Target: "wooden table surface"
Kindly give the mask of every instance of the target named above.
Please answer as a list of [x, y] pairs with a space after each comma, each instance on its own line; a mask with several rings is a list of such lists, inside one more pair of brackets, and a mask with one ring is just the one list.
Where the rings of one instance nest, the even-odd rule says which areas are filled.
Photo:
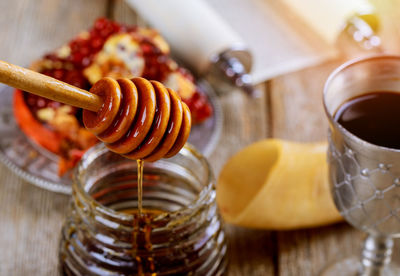
[[[220, 141], [220, 145], [210, 159], [212, 165], [217, 175], [226, 160], [235, 152], [249, 143], [268, 137], [275, 137], [298, 141], [317, 141], [325, 139], [327, 124], [321, 105], [322, 88], [327, 75], [339, 64], [338, 60], [316, 67], [279, 77], [259, 86], [265, 92], [263, 98], [256, 100], [249, 100], [237, 91], [221, 99], [225, 117], [224, 130]], [[40, 189], [19, 179], [0, 164], [0, 275], [57, 275], [57, 265], [58, 241], [69, 197]], [[345, 223], [337, 225], [306, 230], [280, 232], [272, 231], [251, 230], [227, 225], [227, 232], [230, 244], [229, 255], [230, 263], [227, 275], [316, 275], [327, 264], [350, 254], [359, 254], [362, 242], [363, 234], [353, 229]], [[2, 41], [0, 48], [0, 59], [24, 66], [47, 51], [55, 48], [75, 35], [81, 30], [88, 28], [97, 17], [104, 16], [128, 23], [139, 23], [133, 11], [120, 0], [16, 0], [12, 1], [0, 0], [0, 35]]]

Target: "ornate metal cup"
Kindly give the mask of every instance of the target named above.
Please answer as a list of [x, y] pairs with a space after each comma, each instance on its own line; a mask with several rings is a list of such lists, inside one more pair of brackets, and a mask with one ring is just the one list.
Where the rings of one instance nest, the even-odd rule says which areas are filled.
[[346, 220], [356, 228], [369, 234], [365, 242], [361, 258], [347, 259], [335, 264], [324, 271], [322, 275], [400, 275], [399, 270], [390, 265], [393, 242], [392, 238], [400, 235], [400, 150], [383, 147], [366, 142], [348, 131], [334, 119], [335, 113], [344, 102], [359, 95], [370, 92], [389, 91], [400, 93], [400, 57], [381, 55], [351, 61], [344, 64], [334, 71], [327, 81], [324, 90], [324, 106], [330, 125], [328, 138], [329, 142], [329, 149], [328, 153], [332, 194], [337, 208]]

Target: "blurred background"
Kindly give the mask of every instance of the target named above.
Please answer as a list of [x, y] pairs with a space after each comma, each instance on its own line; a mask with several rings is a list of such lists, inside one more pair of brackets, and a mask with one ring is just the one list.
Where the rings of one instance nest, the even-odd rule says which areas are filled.
[[[234, 33], [226, 43], [235, 48], [237, 40], [252, 57], [251, 71], [244, 70], [242, 74], [250, 74], [248, 81], [259, 92], [257, 97], [249, 97], [238, 84], [229, 80], [219, 83], [210, 67], [197, 68], [179, 47], [191, 50], [187, 43], [198, 36], [202, 38], [202, 45], [214, 45], [218, 35], [210, 36], [200, 28], [186, 28], [187, 39], [167, 40], [175, 34], [159, 31], [165, 36], [174, 56], [191, 70], [197, 77], [210, 79], [216, 92], [228, 82], [228, 92], [220, 93], [218, 100], [224, 117], [218, 141], [213, 152], [208, 156], [216, 177], [228, 158], [245, 146], [255, 141], [271, 137], [303, 142], [326, 141], [327, 124], [322, 107], [322, 88], [329, 73], [346, 59], [378, 53], [400, 54], [400, 0], [347, 1], [287, 0], [230, 0], [213, 1], [209, 0], [205, 2], [222, 25]], [[157, 7], [142, 3], [144, 7], [134, 7], [137, 1], [111, 0], [0, 0], [0, 38], [0, 59], [26, 67], [45, 54], [63, 45], [82, 31], [90, 28], [97, 18], [104, 17], [126, 24], [145, 26], [168, 22], [178, 15], [171, 12], [165, 13], [163, 20], [141, 16], [140, 10], [151, 11]], [[38, 188], [18, 178], [0, 164], [0, 275], [56, 275], [59, 234], [70, 197]], [[229, 225], [227, 231], [230, 244], [230, 262], [228, 275], [315, 275], [326, 265], [340, 257], [359, 253], [363, 234], [342, 223], [336, 225], [312, 229], [288, 231], [251, 230]], [[213, 58], [228, 49], [215, 47], [215, 51], [202, 61], [218, 66]], [[206, 26], [209, 14], [202, 15]], [[197, 11], [188, 9], [186, 13], [195, 15]], [[399, 256], [395, 252], [394, 261], [399, 262]], [[193, 47], [192, 57], [199, 54]]]

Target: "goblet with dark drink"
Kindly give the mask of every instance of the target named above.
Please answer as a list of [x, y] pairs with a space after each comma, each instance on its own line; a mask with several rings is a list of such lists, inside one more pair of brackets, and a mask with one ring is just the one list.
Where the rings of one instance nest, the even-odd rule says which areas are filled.
[[329, 160], [331, 187], [332, 194], [336, 205], [342, 215], [351, 225], [369, 234], [364, 243], [361, 258], [352, 258], [343, 260], [328, 267], [322, 274], [327, 275], [400, 275], [400, 270], [390, 263], [393, 246], [393, 238], [400, 236], [400, 56], [392, 56], [382, 55], [351, 61], [341, 66], [332, 73], [327, 82], [324, 89], [324, 106], [330, 125], [328, 138], [329, 142]]

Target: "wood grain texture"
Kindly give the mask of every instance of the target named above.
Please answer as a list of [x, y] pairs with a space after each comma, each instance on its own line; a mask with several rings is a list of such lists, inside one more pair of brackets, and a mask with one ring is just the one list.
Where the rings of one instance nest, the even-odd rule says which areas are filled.
[[234, 89], [231, 93], [220, 98], [220, 102], [222, 106], [224, 118], [224, 122], [221, 139], [217, 148], [210, 158], [210, 162], [213, 168], [215, 175], [217, 176], [222, 168], [223, 164], [233, 155], [242, 148], [251, 143], [265, 138], [268, 131], [266, 120], [266, 111], [267, 107], [265, 103], [266, 89], [266, 85], [261, 85], [257, 88], [264, 91], [261, 98], [255, 99], [249, 98], [240, 91]]
[[[272, 122], [270, 130], [273, 137], [304, 142], [309, 142], [326, 140], [326, 134], [328, 126], [323, 109], [322, 101], [323, 87], [328, 75], [343, 61], [333, 61], [325, 64], [280, 77], [270, 81], [270, 103]], [[282, 232], [277, 232], [278, 259], [277, 264], [279, 275], [305, 275], [317, 275], [329, 263], [352, 254], [359, 254], [362, 241], [362, 234], [343, 223], [332, 226], [306, 230]]]
[[[269, 82], [270, 90], [270, 115], [272, 119], [270, 126], [270, 134], [274, 137], [290, 140], [305, 142], [319, 141], [326, 140], [328, 125], [323, 109], [322, 99], [324, 83], [329, 75], [344, 60], [337, 60], [277, 78]], [[278, 259], [276, 264], [279, 275], [286, 276], [293, 275], [306, 276], [317, 275], [329, 264], [351, 255], [360, 256], [362, 243], [366, 235], [345, 223], [335, 225], [313, 229], [283, 232], [277, 232], [277, 241]], [[396, 263], [399, 259], [398, 254], [394, 254], [393, 258]], [[399, 242], [395, 242], [397, 247]]]
[[[220, 99], [224, 113], [224, 122], [222, 134], [219, 145], [209, 160], [216, 176], [218, 175], [224, 164], [229, 158], [242, 148], [251, 143], [262, 139], [266, 137], [268, 131], [267, 124], [266, 85], [261, 85], [257, 88], [264, 92], [261, 98], [257, 99], [251, 99], [239, 91], [234, 91]], [[229, 244], [229, 251], [228, 256], [230, 260], [227, 273], [228, 276], [237, 276], [248, 275], [261, 276], [274, 275], [276, 267], [275, 263], [277, 251], [276, 250], [276, 236], [272, 233], [268, 231], [264, 231], [247, 229], [230, 225], [225, 226]]]
[[[70, 198], [42, 190], [20, 180], [0, 164], [0, 217], [2, 224], [0, 224], [0, 275], [57, 275], [58, 254], [58, 242], [61, 228]], [[90, 25], [97, 16], [107, 15], [124, 23], [144, 25], [143, 21], [137, 19], [136, 15], [122, 0], [110, 1], [84, 1], [75, 0], [66, 5], [65, 1], [51, 1], [41, 0], [34, 3], [22, 0], [11, 3], [16, 7], [6, 7], [15, 13], [8, 15], [18, 19], [10, 29], [0, 27], [0, 36], [9, 38], [9, 44], [0, 46], [0, 59], [26, 66], [31, 61], [44, 53], [57, 47]], [[220, 145], [210, 160], [217, 175], [225, 160], [247, 144], [265, 137], [267, 127], [265, 114], [266, 102], [264, 97], [255, 100], [248, 98], [239, 91], [235, 91], [221, 99], [225, 118], [223, 134], [220, 141]], [[270, 232], [249, 230], [227, 225], [227, 233], [231, 248], [229, 252], [231, 262], [228, 275], [272, 275], [274, 268], [274, 239]], [[7, 1], [0, 1], [0, 7], [5, 9]], [[259, 89], [263, 90], [264, 86], [260, 85]], [[29, 48], [25, 45], [36, 45]]]
[[[343, 58], [331, 62], [280, 77], [269, 82], [270, 92], [269, 98], [270, 102], [270, 135], [279, 138], [304, 142], [325, 140], [328, 124], [323, 110], [322, 97], [324, 83], [331, 72], [345, 60]], [[324, 267], [342, 258], [352, 255], [360, 256], [362, 244], [366, 234], [353, 228], [346, 223], [320, 228], [305, 230], [285, 232], [277, 232], [278, 255], [277, 268], [279, 275], [318, 275]], [[377, 11], [381, 19], [381, 30], [380, 35], [383, 42], [383, 48], [387, 53], [399, 54], [400, 24], [394, 18], [399, 14], [398, 9], [392, 9], [397, 0], [371, 1], [377, 5]], [[394, 249], [393, 262], [397, 264], [400, 262], [400, 253]], [[395, 248], [400, 247], [400, 241], [395, 240]], [[349, 50], [348, 54], [355, 54]], [[367, 51], [361, 54], [368, 54]], [[355, 55], [360, 56], [360, 52]]]
[[66, 196], [44, 191], [19, 179], [2, 165], [0, 165], [0, 173], [1, 177], [0, 190], [0, 275], [57, 275], [58, 253], [58, 242], [62, 224], [69, 200]]
[[339, 260], [350, 255], [359, 255], [361, 251], [362, 239], [362, 234], [345, 223], [319, 228], [277, 233], [278, 239], [279, 261], [278, 259], [279, 275], [318, 275], [328, 264]]
[[[256, 99], [251, 99], [238, 90], [233, 90], [229, 95], [223, 96], [220, 100], [224, 115], [224, 124], [222, 134], [219, 145], [211, 157], [210, 162], [213, 168], [215, 175], [217, 175], [227, 159], [240, 149], [252, 142], [265, 138], [268, 130], [266, 112], [267, 108], [266, 99], [266, 84], [261, 84], [256, 88], [265, 93], [261, 93], [261, 97]], [[125, 1], [121, 0], [115, 0], [111, 13], [111, 17], [116, 20], [128, 24], [137, 24], [140, 26], [146, 26], [145, 20], [141, 19]]]
[[[57, 275], [58, 253], [58, 243], [61, 227], [70, 197], [47, 192], [21, 180], [7, 170], [4, 166], [0, 164], [0, 275]], [[0, 46], [0, 59], [25, 66], [43, 54], [62, 45], [82, 30], [88, 28], [93, 22], [96, 17], [105, 16], [106, 6], [106, 0], [72, 0], [68, 1], [60, 0], [28, 0], [8, 1], [2, 0], [0, 4], [0, 8], [3, 12], [0, 18], [0, 36], [4, 39]]]
[[123, 0], [114, 0], [113, 3], [113, 7], [111, 11], [110, 12], [110, 17], [119, 22], [127, 24], [135, 24], [140, 26], [144, 26], [145, 25], [145, 21], [143, 21], [131, 7]]
[[[324, 140], [326, 136], [327, 123], [322, 107], [322, 87], [328, 75], [342, 61], [333, 61], [317, 67], [311, 68], [277, 78], [258, 88], [265, 92], [260, 99], [250, 99], [236, 90], [220, 99], [225, 118], [222, 135], [217, 149], [209, 159], [216, 176], [228, 158], [246, 145], [266, 137], [274, 137], [298, 141], [317, 141]], [[69, 198], [42, 190], [20, 180], [0, 164], [0, 275], [57, 275], [57, 263], [58, 241]], [[346, 222], [336, 225], [320, 228], [293, 231], [277, 232], [246, 229], [230, 225], [226, 226], [227, 236], [230, 243], [229, 256], [230, 260], [227, 275], [231, 276], [274, 275], [317, 275], [327, 264], [351, 254], [359, 254], [364, 234], [352, 228]], [[0, 0], [0, 9], [9, 11], [0, 17], [0, 36], [7, 39], [0, 46], [0, 58], [23, 66], [44, 53], [61, 45], [82, 30], [90, 26], [96, 17], [106, 15], [122, 22], [141, 25], [146, 24], [121, 0], [38, 0], [34, 1], [26, 0], [10, 1]], [[400, 255], [395, 251], [394, 259], [397, 263]], [[396, 242], [397, 249], [400, 242]]]
[[263, 276], [272, 275], [276, 274], [276, 268], [275, 264], [276, 256], [276, 236], [272, 232], [260, 230], [253, 230], [229, 225], [225, 227], [228, 238], [229, 244], [228, 258], [229, 256], [229, 263], [227, 275], [232, 276], [242, 276], [246, 275]]
[[[266, 137], [267, 129], [266, 105], [265, 93], [258, 99], [250, 99], [238, 90], [234, 90], [230, 94], [220, 98], [223, 111], [224, 119], [222, 134], [217, 148], [209, 160], [216, 176], [217, 176], [223, 165], [229, 157], [242, 148], [250, 143]], [[228, 225], [226, 227], [228, 240], [230, 244], [229, 253], [229, 263], [227, 275], [237, 276], [242, 275], [274, 275], [274, 266], [273, 261], [274, 249], [272, 237], [269, 232], [263, 231], [255, 231]], [[123, 0], [116, 0], [112, 17], [116, 20], [130, 24], [135, 23], [141, 26], [146, 25], [145, 21], [141, 20]], [[265, 92], [266, 86], [262, 83], [257, 88]]]
[[9, 12], [3, 12], [0, 18], [0, 36], [8, 41], [1, 43], [0, 59], [23, 66], [27, 66], [32, 61], [49, 51], [53, 50], [69, 40], [81, 31], [90, 27], [93, 22], [97, 17], [106, 15], [106, 0], [73, 0], [69, 1], [57, 0], [52, 1], [44, 0], [38, 0], [32, 1], [28, 0], [8, 1], [2, 0], [0, 3], [0, 10]]
[[270, 126], [271, 136], [278, 138], [302, 142], [310, 142], [326, 140], [326, 133], [328, 126], [323, 109], [322, 101], [323, 87], [325, 82], [329, 75], [342, 62], [342, 60], [329, 62], [319, 66], [310, 68], [297, 72], [282, 76], [270, 81], [271, 90], [270, 95], [271, 107], [271, 116], [273, 119]]

